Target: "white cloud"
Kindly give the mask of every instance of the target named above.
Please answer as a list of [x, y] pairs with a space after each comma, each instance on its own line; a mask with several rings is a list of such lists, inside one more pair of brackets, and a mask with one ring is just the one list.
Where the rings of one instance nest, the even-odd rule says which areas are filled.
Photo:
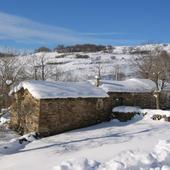
[[32, 21], [28, 19], [16, 16], [15, 16], [0, 12], [0, 39], [7, 39], [17, 41], [25, 42], [30, 41], [35, 43], [54, 42], [63, 42], [70, 43], [78, 41], [78, 42], [82, 40], [81, 39], [74, 31], [67, 29], [59, 27], [44, 25], [46, 24], [41, 24], [37, 22]]
[[112, 36], [116, 34], [122, 34], [120, 33], [113, 32], [95, 33], [81, 33], [68, 29], [60, 27], [55, 26], [51, 26], [43, 24], [21, 17], [12, 15], [5, 13], [0, 12], [0, 39], [3, 40], [12, 40], [18, 43], [33, 44], [47, 44], [62, 43], [66, 44], [79, 43], [109, 43], [122, 42], [120, 43], [128, 42], [128, 40], [122, 39], [112, 39], [102, 38], [104, 39], [99, 38], [99, 36], [106, 35]]

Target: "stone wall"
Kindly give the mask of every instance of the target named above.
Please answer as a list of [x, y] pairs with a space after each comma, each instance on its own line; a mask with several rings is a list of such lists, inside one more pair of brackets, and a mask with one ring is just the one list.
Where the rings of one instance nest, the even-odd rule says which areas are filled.
[[170, 92], [161, 92], [160, 99], [160, 107], [163, 109], [170, 109]]
[[15, 93], [13, 97], [13, 101], [11, 107], [11, 113], [12, 111], [11, 118], [10, 127], [15, 130], [19, 132], [21, 134], [30, 132], [34, 132], [34, 131], [38, 132], [39, 130], [39, 117], [40, 105], [40, 101], [32, 97], [30, 93], [26, 90], [20, 90], [19, 92]]
[[39, 131], [42, 136], [46, 136], [59, 133], [70, 130], [84, 127], [98, 123], [104, 121], [109, 120], [110, 116], [110, 112], [108, 110], [107, 104], [108, 104], [107, 100], [109, 100], [107, 98], [103, 99], [89, 98], [84, 98], [86, 99], [80, 98], [74, 99], [68, 98], [70, 99], [65, 99], [45, 100], [41, 100], [40, 109], [40, 118]]
[[142, 108], [153, 108], [157, 107], [155, 105], [155, 100], [154, 96], [150, 93], [109, 93], [110, 98], [109, 99], [109, 105], [111, 110], [113, 107], [122, 106], [120, 105], [131, 106], [138, 106]]

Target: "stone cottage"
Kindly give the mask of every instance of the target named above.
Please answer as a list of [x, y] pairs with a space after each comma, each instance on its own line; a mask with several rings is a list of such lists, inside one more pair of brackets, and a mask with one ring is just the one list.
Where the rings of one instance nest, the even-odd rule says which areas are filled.
[[[142, 79], [132, 78], [134, 79], [129, 79], [122, 81], [104, 80], [100, 80], [100, 84], [99, 87], [105, 90], [110, 97], [109, 96], [109, 101], [110, 111], [113, 107], [125, 105], [126, 106], [138, 106], [142, 108], [150, 108], [155, 109], [156, 107], [156, 100], [154, 94], [156, 87], [155, 83], [151, 80], [147, 79]], [[170, 108], [170, 90], [169, 86], [167, 86], [162, 90], [160, 98], [160, 107], [164, 109]]]
[[13, 99], [11, 110], [12, 110], [10, 126], [22, 134], [34, 131], [40, 133], [41, 136], [47, 136], [78, 128], [80, 128], [95, 124], [109, 119], [108, 105], [108, 97], [107, 93], [103, 90], [92, 85], [88, 82], [60, 82], [38, 81], [34, 80], [20, 83], [20, 85], [14, 88], [10, 93]]

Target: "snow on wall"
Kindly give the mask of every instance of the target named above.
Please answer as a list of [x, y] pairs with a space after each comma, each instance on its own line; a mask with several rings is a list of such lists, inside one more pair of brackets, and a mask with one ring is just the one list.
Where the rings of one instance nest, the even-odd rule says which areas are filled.
[[10, 93], [11, 94], [16, 92], [23, 88], [28, 90], [32, 95], [34, 97], [37, 99], [46, 99], [65, 98], [80, 98], [78, 97], [85, 98], [103, 98], [108, 97], [108, 96], [105, 91], [92, 85], [88, 82], [54, 82], [37, 80], [34, 80], [30, 81], [26, 81], [22, 82], [17, 86], [12, 89]]

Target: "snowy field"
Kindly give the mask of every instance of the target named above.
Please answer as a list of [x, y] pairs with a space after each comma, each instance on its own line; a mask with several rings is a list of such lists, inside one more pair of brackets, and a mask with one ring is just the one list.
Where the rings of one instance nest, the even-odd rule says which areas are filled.
[[[42, 53], [44, 52], [30, 54], [26, 55], [25, 54], [19, 57], [20, 63], [24, 64], [26, 69], [32, 72], [33, 68], [33, 66], [38, 65], [40, 64], [42, 57], [48, 69], [52, 69], [54, 74], [56, 72], [56, 68], [62, 72], [64, 74], [68, 76], [67, 78], [65, 76], [60, 78], [61, 81], [65, 81], [69, 76], [73, 80], [79, 80], [77, 81], [93, 79], [98, 73], [99, 63], [101, 64], [101, 75], [105, 78], [113, 78], [113, 74], [114, 75], [118, 72], [122, 73], [128, 78], [130, 78], [136, 76], [136, 70], [134, 66], [134, 60], [135, 60], [141, 55], [133, 54], [134, 51], [150, 51], [156, 49], [163, 50], [167, 50], [165, 51], [170, 52], [170, 44], [165, 45], [161, 44], [156, 44], [154, 45], [150, 45], [132, 46], [134, 47], [126, 46], [117, 46], [113, 47], [113, 50], [108, 53], [103, 51], [90, 53], [90, 52], [86, 53], [80, 52], [64, 53], [52, 52], [48, 52]], [[85, 58], [81, 57], [77, 57], [77, 55], [87, 56]]]
[[154, 121], [148, 118], [144, 118], [139, 116], [128, 122], [119, 122], [116, 120], [99, 124], [94, 126], [73, 131], [45, 138], [28, 143], [24, 143], [18, 146], [15, 140], [0, 145], [0, 169], [3, 170], [22, 170], [20, 169], [29, 170], [31, 169], [36, 170], [139, 170], [137, 169], [146, 170], [170, 170], [170, 123], [162, 121]]

